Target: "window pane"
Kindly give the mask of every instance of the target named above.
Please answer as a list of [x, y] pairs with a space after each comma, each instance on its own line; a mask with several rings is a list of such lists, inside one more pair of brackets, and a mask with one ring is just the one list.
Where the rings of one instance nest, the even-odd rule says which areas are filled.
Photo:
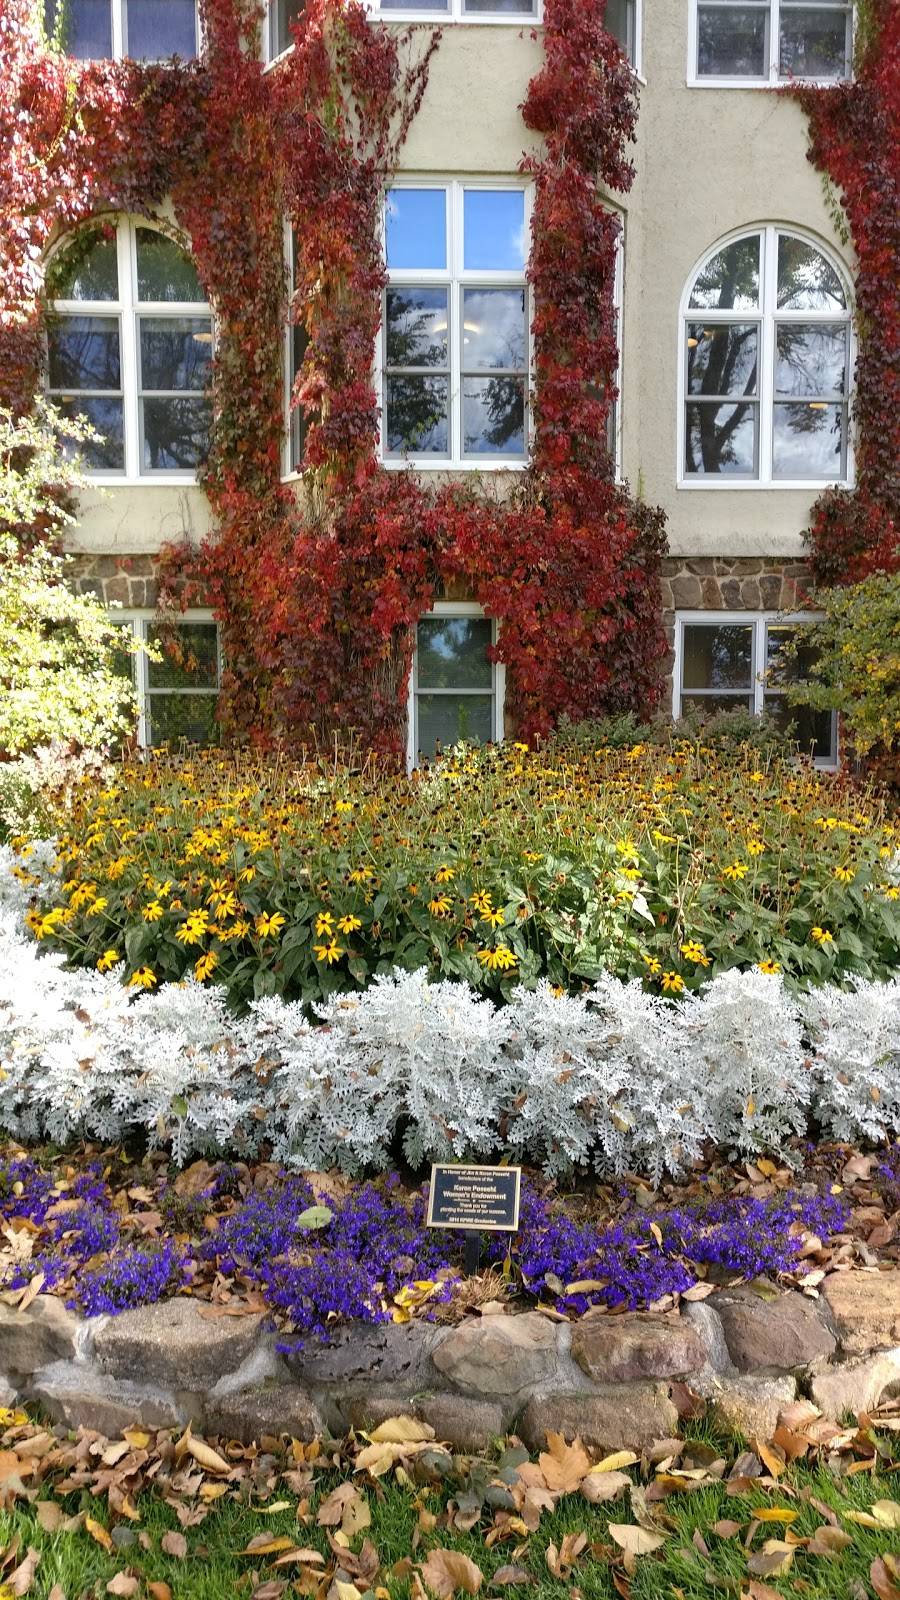
[[500, 15], [511, 14], [531, 16], [536, 15], [536, 0], [463, 0], [463, 11], [468, 14], [487, 14]]
[[492, 455], [525, 456], [525, 379], [496, 377], [485, 379], [467, 378], [463, 380], [463, 448], [466, 455]]
[[686, 447], [686, 470], [687, 474], [727, 473], [751, 476], [756, 472], [757, 453], [756, 448], [757, 406], [753, 403], [717, 405], [713, 403], [699, 403], [689, 402], [687, 406]]
[[635, 20], [635, 0], [607, 0], [605, 19], [605, 27], [617, 40], [630, 61], [634, 62], [635, 52], [634, 24]]
[[526, 255], [525, 218], [525, 196], [523, 190], [494, 190], [467, 189], [464, 195], [464, 266], [467, 271], [493, 270], [519, 272], [524, 271]]
[[386, 297], [386, 365], [393, 367], [447, 367], [449, 363], [448, 316], [448, 293], [446, 289], [410, 287], [388, 289]]
[[148, 629], [148, 642], [159, 647], [163, 658], [159, 663], [148, 659], [148, 683], [150, 688], [217, 688], [218, 682], [217, 625], [212, 623], [182, 621], [172, 628], [152, 626]]
[[476, 368], [524, 370], [527, 366], [526, 341], [526, 297], [524, 289], [466, 289], [463, 296], [463, 333], [462, 366], [465, 371]]
[[842, 478], [845, 474], [845, 411], [842, 405], [814, 401], [794, 402], [776, 402], [774, 410], [773, 475], [780, 478]]
[[60, 44], [67, 54], [76, 59], [103, 59], [112, 57], [111, 0], [45, 0], [44, 13], [46, 30], [50, 38], [54, 36], [57, 20], [61, 14], [62, 22]]
[[173, 241], [157, 230], [137, 227], [136, 234], [138, 300], [144, 302], [204, 302], [205, 298], [195, 267], [189, 256]]
[[420, 11], [447, 14], [449, 9], [450, 0], [380, 0], [380, 11], [385, 12], [394, 11], [401, 12]]
[[51, 319], [48, 328], [48, 379], [50, 389], [119, 389], [121, 385], [119, 323], [116, 317], [63, 316]]
[[446, 191], [442, 189], [420, 189], [394, 188], [388, 191], [386, 202], [386, 250], [388, 268], [394, 270], [444, 270], [447, 265], [446, 227]]
[[174, 55], [189, 59], [197, 54], [196, 37], [195, 0], [125, 0], [125, 53], [135, 60], [162, 60]]
[[806, 642], [797, 649], [797, 653], [789, 656], [782, 656], [783, 647], [795, 637], [797, 629], [790, 625], [771, 624], [767, 628], [767, 657], [766, 680], [767, 687], [772, 690], [785, 684], [809, 679], [811, 667], [818, 660], [820, 652], [814, 644]]
[[682, 714], [692, 711], [708, 716], [723, 712], [730, 712], [740, 710], [754, 712], [754, 699], [752, 694], [737, 694], [699, 695], [683, 694], [681, 698]]
[[683, 634], [682, 684], [684, 689], [752, 689], [752, 625], [717, 623], [684, 625]]
[[793, 724], [793, 736], [802, 751], [825, 761], [832, 761], [835, 755], [834, 746], [834, 720], [831, 711], [818, 711], [809, 707], [789, 705], [783, 695], [765, 695], [765, 710], [783, 731]]
[[201, 745], [218, 743], [216, 716], [217, 697], [211, 695], [149, 695], [148, 700], [148, 734], [150, 745], [157, 746], [166, 742], [173, 744], [182, 740]]
[[777, 302], [780, 309], [819, 311], [844, 310], [846, 303], [844, 291], [837, 273], [823, 254], [807, 242], [792, 236], [781, 234], [778, 240], [778, 289]]
[[292, 28], [302, 14], [305, 8], [305, 0], [270, 0], [269, 35], [269, 55], [272, 60], [293, 44]]
[[439, 746], [445, 749], [461, 740], [489, 743], [493, 734], [493, 699], [491, 695], [437, 696], [422, 694], [417, 697], [418, 753], [431, 760]]
[[795, 9], [783, 7], [781, 14], [780, 73], [786, 77], [833, 79], [843, 77], [849, 70], [849, 15], [842, 10], [822, 5]]
[[68, 300], [119, 301], [116, 233], [107, 236], [98, 229], [89, 229], [78, 234], [76, 238], [55, 256], [48, 269], [47, 278], [47, 292], [52, 299]]
[[847, 326], [843, 325], [786, 323], [778, 325], [776, 330], [777, 346], [775, 388], [776, 395], [815, 397], [821, 395], [843, 394], [845, 390], [847, 362]]
[[687, 381], [689, 394], [726, 396], [755, 394], [757, 386], [757, 358], [758, 330], [756, 325], [721, 324], [705, 327], [701, 324], [687, 324]]
[[417, 683], [422, 688], [491, 688], [493, 667], [486, 654], [492, 642], [492, 624], [489, 618], [431, 616], [420, 620], [417, 632]]
[[768, 7], [735, 6], [709, 8], [701, 7], [698, 16], [698, 74], [721, 77], [768, 77]]
[[190, 396], [144, 398], [141, 403], [142, 427], [141, 456], [143, 470], [193, 470], [204, 457], [208, 449], [209, 407], [205, 398]]
[[411, 377], [389, 376], [386, 383], [386, 419], [385, 432], [388, 452], [392, 454], [418, 454], [447, 455], [449, 451], [449, 378], [427, 376]]
[[80, 396], [76, 399], [62, 399], [52, 394], [51, 399], [65, 417], [84, 416], [102, 437], [99, 443], [84, 443], [73, 446], [72, 453], [79, 452], [87, 468], [96, 471], [120, 471], [124, 469], [124, 431], [123, 402], [121, 398], [109, 399], [104, 397]]
[[209, 382], [212, 345], [209, 318], [140, 317], [141, 390], [203, 390]]
[[753, 235], [728, 245], [707, 263], [696, 278], [690, 302], [692, 308], [725, 310], [730, 309], [746, 310], [756, 308], [759, 303], [760, 269], [760, 235]]
[[[290, 428], [290, 466], [292, 470], [301, 468], [304, 456], [307, 431], [307, 417], [303, 407], [291, 402], [289, 406]], [[305, 327], [301, 324], [294, 323], [291, 329], [291, 393], [293, 393], [294, 383], [302, 368], [309, 342], [309, 337]]]

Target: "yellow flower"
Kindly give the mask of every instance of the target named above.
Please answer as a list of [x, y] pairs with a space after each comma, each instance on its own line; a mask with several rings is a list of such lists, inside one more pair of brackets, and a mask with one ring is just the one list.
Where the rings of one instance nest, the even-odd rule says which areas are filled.
[[543, 859], [543, 855], [539, 853], [531, 851], [524, 852], [524, 859], [530, 864], [535, 864], [539, 862]]
[[517, 964], [517, 956], [505, 945], [501, 944], [493, 948], [482, 949], [477, 952], [477, 958], [484, 967], [490, 970], [512, 970]]
[[725, 868], [723, 872], [723, 877], [730, 881], [740, 881], [747, 875], [749, 868], [745, 862], [737, 861], [733, 861], [730, 865]]
[[762, 841], [754, 837], [746, 842], [747, 853], [752, 857], [756, 857], [764, 853], [765, 847]]
[[280, 913], [270, 914], [260, 914], [256, 919], [255, 927], [257, 934], [261, 937], [277, 937], [286, 922], [286, 918]]
[[328, 943], [313, 945], [317, 961], [330, 965], [339, 961], [345, 952], [333, 937]]
[[24, 919], [25, 923], [31, 932], [37, 936], [43, 920], [42, 915], [37, 909], [31, 908], [25, 914]]
[[317, 937], [331, 937], [334, 925], [334, 917], [329, 913], [325, 912], [321, 912], [316, 916], [315, 927], [315, 933]]
[[238, 874], [238, 881], [249, 883], [256, 877], [256, 868], [252, 866], [246, 866]]
[[829, 943], [833, 943], [833, 936], [830, 930], [818, 926], [814, 926], [811, 931], [811, 938], [821, 947]]
[[428, 909], [432, 916], [439, 917], [444, 917], [450, 912], [452, 903], [450, 899], [447, 895], [440, 895], [429, 902]]
[[209, 915], [204, 909], [189, 912], [187, 919], [176, 931], [175, 937], [180, 942], [187, 944], [201, 943], [209, 927]]
[[103, 954], [97, 962], [97, 970], [101, 972], [105, 972], [109, 970], [121, 960], [119, 953], [113, 948], [109, 948]]
[[100, 914], [108, 905], [108, 899], [101, 896], [93, 900], [86, 914], [88, 917]]
[[684, 980], [678, 973], [671, 971], [665, 971], [662, 976], [662, 987], [664, 992], [671, 993], [679, 993], [684, 987]]
[[106, 873], [108, 881], [114, 881], [123, 876], [130, 862], [131, 858], [127, 855], [119, 858], [110, 863]]
[[352, 883], [364, 883], [373, 879], [374, 873], [372, 869], [368, 867], [355, 869], [349, 873], [349, 881]]
[[164, 914], [164, 909], [158, 900], [153, 900], [143, 907], [142, 914], [143, 920], [150, 922], [158, 921]]
[[340, 800], [335, 803], [335, 811], [338, 813], [350, 813], [354, 808], [352, 802]]
[[214, 952], [210, 951], [201, 956], [194, 965], [194, 977], [201, 982], [205, 981], [213, 972], [218, 964], [218, 955]]
[[616, 842], [616, 851], [630, 864], [637, 865], [639, 861], [639, 854], [638, 849], [633, 839], [627, 837]]
[[447, 865], [442, 865], [435, 874], [435, 882], [439, 884], [444, 884], [453, 881], [456, 875], [455, 870]]
[[134, 972], [128, 981], [128, 987], [140, 987], [145, 989], [149, 989], [157, 985], [158, 980], [152, 970], [147, 967], [142, 967]]
[[681, 953], [686, 959], [707, 968], [711, 963], [702, 944], [695, 940], [690, 940], [680, 946]]
[[658, 976], [662, 970], [660, 962], [654, 957], [642, 952], [642, 959], [646, 965], [650, 976]]
[[846, 866], [837, 866], [834, 871], [834, 876], [840, 883], [847, 884], [852, 882], [855, 876], [855, 872]]
[[758, 962], [758, 970], [767, 975], [776, 975], [781, 972], [781, 965], [776, 961], [767, 959]]
[[362, 921], [357, 915], [347, 914], [338, 919], [337, 928], [346, 935], [348, 935], [361, 929], [362, 925]]
[[482, 912], [479, 920], [491, 926], [502, 926], [505, 921], [505, 915], [502, 910], [489, 908]]
[[750, 781], [756, 783], [763, 782], [765, 778], [765, 774], [761, 771], [757, 769], [749, 775]]
[[492, 910], [492, 897], [488, 891], [476, 891], [469, 898], [469, 903], [483, 916]]

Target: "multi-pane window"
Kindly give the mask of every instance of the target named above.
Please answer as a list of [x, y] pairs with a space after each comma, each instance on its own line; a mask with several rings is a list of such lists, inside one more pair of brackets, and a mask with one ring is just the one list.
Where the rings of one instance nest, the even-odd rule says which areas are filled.
[[[287, 435], [285, 469], [287, 475], [301, 471], [305, 451], [306, 429], [306, 418], [302, 407], [293, 403], [294, 388], [303, 363], [309, 341], [305, 326], [290, 319], [286, 334], [285, 359], [285, 414], [287, 418]], [[292, 296], [296, 290], [296, 249], [294, 236], [290, 234], [287, 239], [288, 267], [289, 280]]]
[[98, 59], [128, 57], [137, 60], [162, 60], [175, 56], [190, 58], [198, 54], [198, 14], [196, 0], [44, 0], [44, 25], [48, 37], [70, 56], [79, 59]]
[[268, 0], [264, 25], [263, 42], [263, 55], [270, 63], [293, 45], [293, 27], [305, 9], [305, 0]]
[[852, 3], [848, 0], [692, 0], [692, 60], [696, 81], [775, 82], [796, 79], [832, 81], [849, 75], [852, 45]]
[[634, 67], [639, 65], [640, 47], [640, 13], [639, 0], [607, 0], [605, 19], [605, 27], [617, 40], [628, 59]]
[[161, 627], [149, 613], [122, 617], [123, 625], [141, 641], [154, 647], [157, 661], [144, 652], [124, 658], [123, 671], [133, 674], [139, 710], [138, 741], [143, 748], [183, 743], [207, 745], [218, 743], [216, 712], [220, 680], [220, 655], [217, 625], [206, 614], [188, 613], [173, 623]]
[[849, 476], [849, 400], [851, 369], [851, 317], [847, 290], [837, 268], [816, 244], [769, 226], [718, 248], [695, 274], [689, 290], [682, 334], [683, 415], [682, 475], [685, 480], [750, 480], [764, 484], [840, 482]]
[[462, 740], [485, 743], [503, 738], [503, 669], [491, 661], [488, 655], [495, 640], [494, 624], [476, 606], [462, 602], [437, 602], [433, 612], [419, 621], [411, 684], [408, 751], [410, 766], [429, 759]]
[[101, 443], [82, 447], [87, 467], [93, 472], [134, 478], [167, 474], [193, 475], [207, 448], [209, 421], [208, 389], [212, 354], [212, 320], [191, 258], [167, 234], [140, 222], [122, 219], [115, 226], [90, 225], [57, 250], [48, 267], [47, 391], [64, 415], [85, 415], [101, 436]]
[[395, 186], [388, 191], [385, 210], [385, 252], [390, 281], [384, 301], [382, 446], [385, 458], [435, 466], [525, 463], [528, 446], [530, 339], [529, 299], [525, 279], [528, 230], [528, 194], [524, 186], [459, 182]]
[[789, 705], [785, 692], [788, 683], [808, 677], [817, 654], [807, 641], [790, 654], [783, 647], [796, 636], [797, 625], [812, 618], [760, 614], [707, 612], [679, 614], [676, 625], [676, 659], [673, 708], [676, 719], [691, 710], [710, 714], [738, 709], [757, 714], [767, 712], [782, 728], [792, 724], [799, 747], [823, 766], [834, 766], [837, 758], [836, 716], [831, 712]]
[[527, 18], [538, 19], [541, 14], [541, 0], [366, 0], [372, 14], [387, 17], [420, 17], [509, 20]]

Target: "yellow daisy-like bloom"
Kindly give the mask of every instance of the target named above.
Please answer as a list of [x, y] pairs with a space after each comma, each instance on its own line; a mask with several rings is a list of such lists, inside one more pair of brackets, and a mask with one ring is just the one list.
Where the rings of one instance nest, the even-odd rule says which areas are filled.
[[554, 985], [551, 989], [551, 993], [554, 998], [559, 999], [563, 998], [565, 991], [561, 985]]
[[338, 800], [335, 805], [335, 811], [338, 813], [350, 813], [354, 808], [353, 803], [348, 801]]
[[238, 874], [238, 881], [246, 883], [252, 882], [256, 875], [256, 868], [252, 866], [246, 866]]
[[313, 947], [318, 962], [329, 965], [338, 962], [344, 954], [344, 950], [333, 937], [328, 943], [318, 944]]
[[681, 953], [686, 959], [707, 968], [711, 963], [702, 944], [695, 940], [690, 940], [680, 946]]
[[453, 881], [456, 875], [455, 870], [449, 866], [444, 865], [439, 868], [435, 874], [435, 882], [439, 884], [444, 884]]
[[897, 901], [900, 897], [900, 888], [896, 885], [888, 885], [882, 889], [886, 899]]
[[523, 853], [525, 861], [531, 864], [535, 864], [539, 862], [543, 859], [543, 855], [539, 853], [531, 851], [527, 851]]
[[139, 987], [145, 989], [150, 989], [158, 984], [158, 980], [152, 970], [147, 967], [142, 967], [134, 972], [128, 981], [128, 987]]
[[480, 920], [485, 923], [491, 926], [503, 926], [505, 919], [505, 915], [503, 911], [499, 909], [488, 909], [481, 913]]
[[492, 897], [488, 891], [477, 891], [469, 897], [469, 902], [482, 917], [493, 909], [492, 901]]
[[757, 769], [749, 775], [750, 782], [759, 783], [765, 781], [765, 774], [761, 771]]
[[665, 971], [662, 976], [662, 987], [664, 992], [671, 993], [678, 993], [682, 991], [684, 987], [684, 980], [678, 973], [671, 971]]
[[517, 964], [517, 957], [506, 945], [499, 945], [493, 948], [482, 949], [477, 952], [477, 959], [486, 969], [507, 971], [513, 969]]
[[349, 881], [352, 883], [364, 883], [372, 880], [374, 876], [373, 870], [368, 867], [355, 869], [349, 873]]
[[776, 961], [767, 959], [758, 962], [758, 970], [767, 975], [778, 975], [781, 971], [781, 964]]
[[260, 914], [256, 919], [255, 927], [257, 934], [261, 937], [277, 937], [286, 923], [286, 918], [280, 913], [270, 914]]
[[764, 853], [765, 847], [761, 840], [755, 838], [747, 841], [746, 845], [747, 853], [753, 857], [757, 857]]
[[211, 951], [206, 953], [197, 960], [194, 967], [194, 974], [196, 979], [201, 982], [210, 977], [218, 965], [218, 955]]
[[108, 905], [108, 898], [99, 895], [91, 904], [87, 910], [86, 915], [89, 917], [100, 914]]
[[25, 913], [24, 922], [31, 932], [37, 936], [43, 920], [42, 914], [36, 908], [31, 908]]
[[833, 942], [833, 935], [829, 929], [816, 926], [811, 929], [811, 937], [820, 947]]
[[105, 972], [109, 970], [118, 963], [121, 959], [118, 952], [113, 948], [108, 948], [97, 961], [97, 970], [101, 972]]
[[143, 907], [142, 912], [142, 918], [147, 922], [155, 922], [161, 919], [164, 914], [164, 909], [158, 900], [153, 900]]
[[227, 942], [242, 938], [249, 932], [250, 926], [249, 922], [244, 919], [237, 919], [231, 926], [223, 930], [220, 935], [222, 942]]
[[726, 880], [733, 881], [740, 881], [746, 876], [749, 870], [748, 865], [744, 862], [738, 861], [734, 861], [723, 870], [723, 876]]
[[660, 962], [654, 957], [642, 952], [642, 959], [646, 965], [650, 976], [658, 976], [662, 970]]
[[97, 892], [95, 883], [88, 882], [82, 884], [75, 888], [71, 895], [70, 906], [74, 911], [78, 911], [86, 904], [96, 898]]
[[339, 919], [337, 925], [338, 929], [346, 935], [352, 934], [362, 928], [362, 921], [358, 916], [351, 914], [346, 914]]
[[441, 895], [431, 900], [428, 905], [428, 909], [431, 915], [437, 917], [444, 917], [450, 912], [452, 903], [450, 899], [447, 895]]
[[837, 866], [834, 871], [834, 875], [835, 879], [844, 884], [848, 884], [854, 880], [855, 872], [847, 866]]
[[315, 927], [315, 933], [317, 937], [331, 937], [334, 925], [334, 918], [329, 912], [321, 912], [316, 916]]
[[108, 881], [115, 881], [123, 876], [130, 862], [131, 858], [127, 856], [123, 856], [110, 863], [106, 874]]

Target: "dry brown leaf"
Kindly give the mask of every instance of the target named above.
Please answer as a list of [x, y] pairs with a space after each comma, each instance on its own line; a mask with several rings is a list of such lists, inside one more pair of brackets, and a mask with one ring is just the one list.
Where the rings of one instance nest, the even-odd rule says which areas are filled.
[[591, 1461], [578, 1437], [570, 1446], [559, 1433], [547, 1432], [548, 1450], [539, 1455], [539, 1465], [548, 1489], [555, 1493], [566, 1494], [575, 1491], [591, 1469]]
[[116, 1465], [124, 1456], [128, 1454], [132, 1447], [129, 1441], [123, 1438], [122, 1440], [109, 1445], [103, 1452], [101, 1458], [103, 1464], [110, 1467]]
[[161, 1548], [164, 1553], [178, 1559], [184, 1559], [187, 1554], [187, 1541], [181, 1532], [169, 1531], [161, 1538]]
[[529, 1585], [536, 1581], [533, 1576], [526, 1568], [513, 1564], [504, 1566], [498, 1569], [490, 1581], [490, 1587], [511, 1587]]
[[797, 1547], [784, 1541], [771, 1539], [766, 1541], [761, 1550], [750, 1557], [747, 1568], [753, 1575], [763, 1577], [784, 1575], [790, 1570]]
[[36, 1519], [43, 1530], [50, 1533], [57, 1531], [64, 1520], [64, 1512], [62, 1506], [55, 1501], [38, 1501], [34, 1507]]
[[784, 1600], [782, 1594], [763, 1582], [751, 1579], [747, 1595], [747, 1600]]
[[9, 1594], [16, 1597], [23, 1597], [29, 1593], [41, 1556], [40, 1552], [33, 1547], [29, 1547], [26, 1556], [16, 1569], [11, 1573], [4, 1585]]
[[363, 1449], [356, 1458], [356, 1471], [367, 1471], [374, 1477], [382, 1476], [398, 1463], [429, 1448], [430, 1441], [424, 1441], [417, 1443], [386, 1443], [376, 1442]]
[[900, 1563], [896, 1556], [886, 1555], [874, 1559], [870, 1565], [869, 1579], [879, 1600], [900, 1600]]
[[111, 1595], [122, 1597], [126, 1600], [138, 1593], [140, 1586], [139, 1579], [132, 1574], [122, 1572], [116, 1575], [106, 1586], [106, 1592]]
[[880, 1500], [872, 1503], [871, 1510], [872, 1514], [883, 1527], [896, 1530], [900, 1527], [900, 1504], [892, 1500]]
[[633, 1451], [621, 1450], [605, 1457], [599, 1462], [593, 1465], [590, 1470], [591, 1475], [604, 1473], [612, 1471], [619, 1471], [638, 1463], [639, 1457]]
[[237, 1554], [244, 1556], [259, 1556], [277, 1554], [294, 1549], [294, 1541], [289, 1535], [271, 1536], [264, 1534], [259, 1534], [252, 1538], [245, 1549]]
[[155, 1600], [173, 1600], [172, 1592], [170, 1587], [167, 1583], [159, 1581], [153, 1581], [147, 1585], [149, 1595]]
[[473, 1595], [478, 1594], [483, 1582], [483, 1574], [475, 1562], [460, 1552], [442, 1548], [431, 1551], [419, 1570], [426, 1585], [443, 1600], [450, 1600], [451, 1596], [460, 1591]]
[[595, 1505], [614, 1500], [631, 1488], [632, 1482], [625, 1472], [611, 1471], [600, 1473], [589, 1473], [580, 1486], [580, 1492], [590, 1505]]
[[839, 1555], [852, 1544], [851, 1536], [840, 1528], [824, 1525], [817, 1529], [807, 1546], [807, 1552], [811, 1555], [827, 1557], [835, 1557]]
[[428, 1425], [406, 1416], [399, 1416], [385, 1420], [367, 1436], [373, 1444], [386, 1444], [418, 1443], [435, 1440], [435, 1430]]
[[228, 1463], [214, 1450], [201, 1439], [191, 1436], [187, 1446], [188, 1452], [191, 1456], [205, 1471], [222, 1476], [227, 1475], [231, 1469]]
[[667, 1534], [660, 1532], [653, 1532], [636, 1525], [618, 1525], [610, 1524], [608, 1532], [618, 1546], [629, 1555], [636, 1557], [652, 1553], [658, 1549], [666, 1542]]
[[47, 1595], [47, 1600], [66, 1600], [65, 1592], [60, 1584], [55, 1583]]
[[563, 1581], [567, 1581], [575, 1565], [587, 1547], [588, 1539], [584, 1532], [565, 1534], [559, 1549], [552, 1543], [546, 1548], [545, 1557], [547, 1566], [553, 1576]]
[[346, 1506], [361, 1498], [358, 1489], [351, 1483], [345, 1482], [338, 1485], [321, 1503], [316, 1518], [317, 1524], [322, 1527], [336, 1527], [342, 1524]]
[[772, 1443], [756, 1440], [754, 1444], [756, 1452], [769, 1471], [773, 1478], [778, 1478], [784, 1473], [786, 1463], [783, 1452]]
[[252, 1592], [251, 1600], [279, 1600], [287, 1585], [284, 1581], [270, 1579], [255, 1587]]
[[725, 1539], [729, 1539], [735, 1537], [741, 1530], [743, 1524], [731, 1519], [721, 1519], [713, 1525], [711, 1531], [719, 1537]]
[[85, 1516], [84, 1525], [86, 1530], [95, 1541], [109, 1553], [113, 1548], [112, 1540], [108, 1531], [104, 1526], [91, 1516]]

